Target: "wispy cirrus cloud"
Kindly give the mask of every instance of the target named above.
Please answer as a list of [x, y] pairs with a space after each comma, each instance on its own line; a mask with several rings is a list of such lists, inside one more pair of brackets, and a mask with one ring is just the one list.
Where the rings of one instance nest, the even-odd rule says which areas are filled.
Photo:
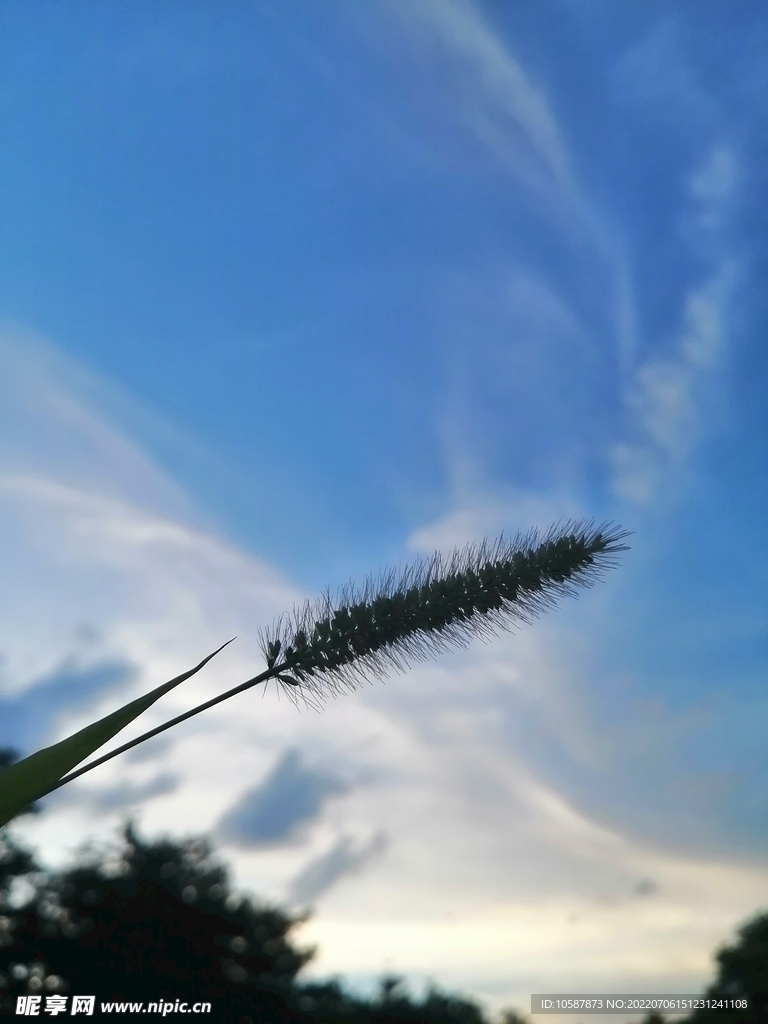
[[730, 252], [724, 231], [739, 179], [738, 159], [733, 151], [721, 144], [714, 146], [701, 166], [689, 177], [688, 192], [692, 208], [691, 217], [713, 265], [704, 281], [690, 288], [682, 298], [680, 329], [664, 350], [639, 365], [625, 387], [624, 398], [632, 438], [615, 444], [611, 452], [614, 494], [631, 503], [648, 503], [658, 496], [660, 489], [670, 485], [671, 475], [685, 474], [688, 460], [707, 433], [713, 419], [719, 419], [712, 389], [726, 378], [729, 350], [729, 308], [739, 277], [739, 262]]
[[505, 167], [527, 186], [551, 197], [553, 188], [563, 193], [573, 193], [574, 185], [569, 155], [544, 90], [537, 86], [483, 17], [476, 5], [466, 0], [428, 0], [420, 5], [401, 3], [395, 7], [401, 17], [403, 26], [415, 42], [450, 64], [451, 75], [443, 80], [451, 115], [485, 148], [496, 155]]
[[[729, 304], [739, 278], [739, 262], [728, 242], [727, 230], [741, 175], [737, 151], [722, 139], [712, 144], [688, 182], [679, 215], [679, 229], [708, 264], [705, 274], [680, 296], [679, 327], [669, 341], [641, 342], [628, 246], [618, 226], [610, 227], [598, 200], [584, 187], [547, 92], [515, 56], [510, 42], [492, 27], [485, 9], [470, 0], [447, 0], [443, 3], [396, 6], [406, 37], [436, 64], [451, 70], [441, 81], [440, 101], [486, 157], [501, 162], [515, 188], [539, 197], [538, 218], [554, 217], [560, 226], [562, 246], [577, 244], [582, 258], [587, 253], [597, 279], [607, 275], [611, 287], [604, 311], [611, 326], [608, 335], [585, 315], [569, 292], [572, 283], [544, 281], [510, 261], [507, 265], [455, 273], [450, 286], [455, 308], [447, 346], [446, 394], [439, 425], [458, 515], [467, 515], [470, 505], [500, 503], [499, 447], [510, 447], [499, 432], [502, 391], [506, 390], [510, 437], [525, 432], [525, 447], [539, 463], [548, 459], [546, 422], [559, 438], [559, 454], [550, 471], [570, 488], [586, 470], [582, 455], [600, 445], [609, 457], [603, 464], [613, 496], [631, 504], [647, 504], [659, 496], [672, 475], [684, 481], [690, 461], [715, 414], [727, 360]], [[677, 118], [695, 113], [700, 137], [719, 133], [719, 108], [681, 53], [677, 25], [668, 20], [616, 62], [612, 77], [635, 104], [673, 103]], [[589, 394], [589, 384], [597, 394], [616, 389], [620, 416], [600, 423], [594, 419], [603, 402]], [[495, 435], [483, 424], [485, 409]], [[504, 460], [515, 467], [514, 454]]]
[[[474, 170], [492, 167], [508, 177], [512, 209], [503, 214], [509, 221], [509, 253], [502, 254], [494, 237], [487, 260], [439, 270], [445, 388], [437, 424], [452, 489], [451, 499], [462, 511], [481, 502], [499, 504], [507, 476], [550, 476], [549, 489], [573, 492], [597, 443], [611, 430], [604, 396], [619, 389], [619, 375], [630, 373], [638, 352], [637, 315], [626, 242], [584, 182], [547, 88], [515, 53], [514, 40], [493, 25], [490, 9], [469, 0], [450, 0], [419, 5], [397, 4], [386, 9], [397, 14], [402, 36], [420, 61], [420, 73], [434, 89], [434, 101], [425, 114], [433, 125], [439, 109], [465, 139]], [[543, 271], [536, 256], [542, 237], [556, 253]]]

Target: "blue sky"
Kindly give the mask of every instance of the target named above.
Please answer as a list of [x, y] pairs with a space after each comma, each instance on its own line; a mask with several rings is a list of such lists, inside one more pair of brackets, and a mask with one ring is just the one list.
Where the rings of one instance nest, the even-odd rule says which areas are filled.
[[53, 860], [134, 812], [149, 832], [208, 830], [245, 884], [272, 898], [315, 906], [309, 933], [321, 946], [316, 973], [338, 971], [362, 985], [386, 968], [524, 1009], [531, 990], [698, 990], [711, 975], [711, 950], [764, 903], [768, 870], [767, 640], [768, 360], [765, 353], [767, 17], [763, 3], [542, 0], [520, 5], [441, 0], [51, 4], [12, 0], [4, 5], [0, 251], [0, 546], [7, 585], [0, 599], [0, 739], [31, 751], [190, 665], [235, 632], [240, 638], [205, 672], [147, 714], [144, 729], [253, 673], [258, 627], [305, 596], [416, 554], [576, 516], [615, 520], [634, 532], [630, 551], [605, 583], [517, 634], [301, 715], [283, 702], [242, 697], [51, 797], [46, 815], [18, 827]]

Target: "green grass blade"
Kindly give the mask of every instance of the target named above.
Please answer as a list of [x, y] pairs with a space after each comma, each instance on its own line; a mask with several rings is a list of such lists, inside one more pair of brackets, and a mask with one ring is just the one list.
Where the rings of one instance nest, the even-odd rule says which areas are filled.
[[88, 726], [69, 737], [51, 746], [42, 749], [0, 772], [0, 827], [6, 824], [30, 804], [50, 790], [73, 768], [114, 736], [163, 695], [196, 673], [232, 640], [204, 659], [193, 668], [156, 688], [148, 694], [129, 703], [119, 710]]

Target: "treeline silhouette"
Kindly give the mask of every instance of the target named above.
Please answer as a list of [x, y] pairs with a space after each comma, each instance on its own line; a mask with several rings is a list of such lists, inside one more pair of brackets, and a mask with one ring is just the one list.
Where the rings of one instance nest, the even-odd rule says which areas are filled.
[[[211, 1002], [214, 1011], [205, 1018], [243, 1024], [322, 1021], [381, 1022], [392, 1020], [483, 1024], [483, 1013], [475, 1003], [434, 990], [416, 1002], [396, 978], [383, 978], [378, 996], [367, 1001], [346, 992], [338, 981], [299, 983], [296, 975], [313, 956], [313, 950], [300, 948], [291, 940], [291, 931], [303, 919], [233, 893], [226, 869], [215, 861], [205, 840], [145, 842], [127, 825], [118, 859], [93, 859], [61, 872], [29, 874], [37, 868], [31, 855], [6, 835], [0, 853], [0, 978], [3, 1012], [15, 1013], [17, 995], [66, 993], [95, 995], [97, 1001], [128, 1002], [170, 1001]], [[25, 877], [35, 888], [28, 901], [16, 910], [9, 903], [9, 889], [18, 877]]]
[[[308, 982], [297, 977], [315, 951], [297, 946], [291, 934], [303, 918], [234, 893], [226, 868], [217, 861], [209, 844], [203, 839], [144, 841], [130, 824], [123, 831], [121, 846], [110, 853], [84, 855], [82, 862], [62, 872], [41, 872], [33, 857], [5, 831], [0, 839], [0, 1010], [13, 1015], [20, 995], [93, 994], [99, 1002], [210, 1002], [213, 1009], [204, 1019], [232, 1024], [318, 1024], [343, 1021], [352, 1024], [382, 1024], [396, 1021], [431, 1024], [488, 1024], [482, 1009], [475, 1001], [434, 988], [419, 1000], [412, 996], [398, 977], [382, 977], [378, 994], [368, 999], [353, 994], [339, 981]], [[768, 913], [743, 926], [738, 943], [716, 954], [720, 973], [706, 995], [721, 998], [748, 997], [749, 1009], [698, 1011], [686, 1019], [688, 1024], [768, 1023]], [[11, 899], [11, 889], [23, 879], [28, 888], [27, 900]], [[524, 1019], [513, 1010], [501, 1014], [504, 1024], [520, 1024]], [[9, 763], [12, 753], [0, 750], [0, 768]], [[652, 1014], [643, 1024], [660, 1024], [663, 1018]]]
[[[15, 1015], [18, 996], [42, 995], [37, 1015], [44, 1018], [45, 996], [57, 994], [94, 995], [99, 1002], [209, 1002], [213, 1009], [204, 1019], [232, 1024], [302, 1024], [343, 1021], [353, 1024], [383, 1024], [388, 1021], [440, 1024], [486, 1024], [481, 1008], [473, 1001], [433, 989], [418, 1001], [397, 977], [382, 977], [378, 995], [366, 1000], [346, 990], [340, 981], [302, 982], [296, 976], [312, 958], [315, 950], [299, 948], [290, 935], [303, 918], [234, 893], [227, 869], [214, 858], [210, 845], [203, 839], [144, 841], [129, 824], [116, 851], [88, 854], [72, 868], [58, 872], [41, 871], [31, 853], [19, 846], [7, 829], [0, 833], [0, 1011]], [[20, 906], [10, 893], [20, 879], [28, 886], [28, 898]], [[16, 760], [14, 751], [0, 749], [0, 770]]]

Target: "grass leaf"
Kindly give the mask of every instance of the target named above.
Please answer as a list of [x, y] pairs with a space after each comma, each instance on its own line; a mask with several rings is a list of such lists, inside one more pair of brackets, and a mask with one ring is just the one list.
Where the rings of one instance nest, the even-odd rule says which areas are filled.
[[228, 644], [224, 644], [190, 670], [159, 686], [148, 694], [129, 703], [117, 711], [86, 727], [64, 740], [43, 749], [0, 771], [0, 828], [34, 801], [52, 789], [69, 771], [119, 732], [163, 695], [196, 673]]

